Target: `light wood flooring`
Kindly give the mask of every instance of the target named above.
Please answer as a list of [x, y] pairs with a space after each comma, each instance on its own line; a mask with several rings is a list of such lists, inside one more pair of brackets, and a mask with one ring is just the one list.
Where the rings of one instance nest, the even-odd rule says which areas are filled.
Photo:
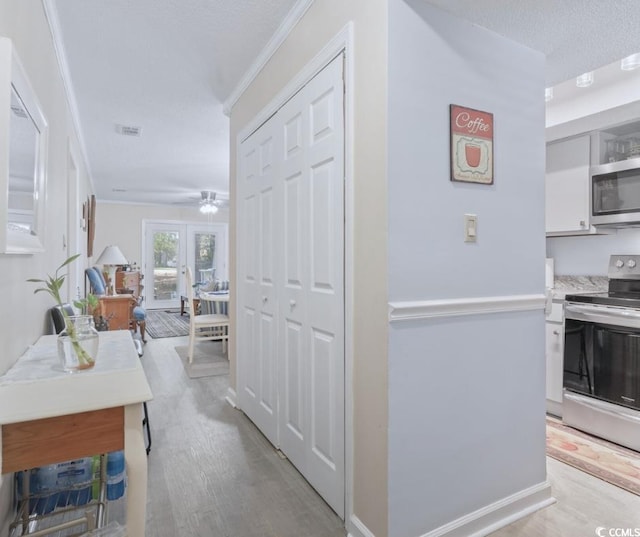
[[[152, 436], [152, 448], [148, 460], [148, 492], [146, 537], [340, 537], [347, 535], [342, 522], [286, 459], [282, 459], [274, 448], [249, 420], [225, 401], [228, 385], [228, 375], [189, 380], [174, 347], [187, 344], [188, 337], [148, 340], [142, 360], [154, 398], [148, 405]], [[199, 345], [219, 345], [219, 342], [203, 342]]]
[[[602, 537], [617, 536], [640, 536], [640, 497], [547, 456], [547, 471], [556, 503], [493, 533], [491, 537], [596, 537], [596, 528], [606, 528], [601, 532]], [[614, 533], [617, 528], [632, 528], [631, 533]]]
[[[153, 444], [148, 463], [149, 474], [146, 537], [342, 537], [346, 535], [342, 522], [314, 491], [288, 461], [279, 457], [277, 452], [248, 419], [225, 401], [228, 376], [189, 379], [173, 347], [187, 344], [187, 337], [148, 340], [142, 361], [155, 398], [148, 405], [153, 438]], [[590, 537], [596, 535], [596, 528], [637, 528], [640, 536], [640, 496], [634, 495], [554, 460], [548, 458], [548, 475], [557, 503], [493, 533], [493, 537]]]

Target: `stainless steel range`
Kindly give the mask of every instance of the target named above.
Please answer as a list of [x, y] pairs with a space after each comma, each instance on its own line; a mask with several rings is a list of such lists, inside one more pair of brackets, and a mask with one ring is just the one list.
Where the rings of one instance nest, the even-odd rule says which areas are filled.
[[600, 293], [566, 295], [565, 300], [565, 335], [563, 377], [563, 423], [636, 450], [640, 452], [640, 255], [615, 255], [610, 258], [608, 275], [609, 279], [608, 292]]

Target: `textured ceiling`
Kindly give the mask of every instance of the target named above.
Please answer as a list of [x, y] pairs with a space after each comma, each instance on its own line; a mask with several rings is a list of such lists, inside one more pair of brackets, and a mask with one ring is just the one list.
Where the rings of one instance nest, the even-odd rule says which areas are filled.
[[[228, 190], [229, 148], [228, 118], [223, 115], [222, 104], [276, 31], [297, 0], [61, 0], [54, 0], [55, 8], [72, 86], [75, 94], [82, 132], [98, 199], [165, 203], [184, 202], [193, 197], [200, 199], [200, 190], [213, 190], [225, 196]], [[116, 125], [141, 127], [141, 137], [122, 136], [116, 132]]]
[[[201, 190], [214, 190], [224, 198], [228, 191], [229, 125], [221, 106], [299, 0], [44, 0], [54, 8], [53, 33], [61, 40], [75, 97], [85, 149], [98, 199], [168, 204], [189, 202], [197, 205]], [[556, 84], [640, 50], [640, 0], [406, 0], [410, 2], [424, 1], [546, 54], [547, 58], [547, 86]], [[122, 136], [116, 132], [116, 125], [141, 127], [141, 137]]]
[[431, 4], [457, 16], [479, 25], [536, 50], [543, 52], [547, 59], [546, 86], [552, 86], [636, 52], [640, 52], [640, 2], [636, 0], [425, 0]]

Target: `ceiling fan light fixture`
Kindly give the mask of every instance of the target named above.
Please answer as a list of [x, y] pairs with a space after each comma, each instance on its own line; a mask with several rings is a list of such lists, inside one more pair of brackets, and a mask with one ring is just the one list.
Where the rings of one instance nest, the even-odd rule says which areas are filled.
[[628, 71], [636, 69], [640, 66], [640, 53], [635, 53], [622, 59], [620, 66], [621, 70]]
[[218, 212], [218, 207], [212, 203], [210, 202], [206, 202], [201, 205], [199, 209], [202, 214], [214, 214]]
[[592, 71], [591, 72], [587, 72], [581, 75], [576, 78], [576, 86], [582, 88], [587, 87], [593, 84], [594, 80], [594, 75]]

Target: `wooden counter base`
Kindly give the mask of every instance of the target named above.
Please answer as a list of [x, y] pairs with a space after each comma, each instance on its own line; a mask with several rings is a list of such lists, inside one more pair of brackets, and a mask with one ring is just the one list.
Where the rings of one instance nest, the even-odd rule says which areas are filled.
[[118, 450], [124, 449], [124, 407], [112, 408], [10, 424], [2, 424], [2, 466], [1, 473], [6, 473]]

